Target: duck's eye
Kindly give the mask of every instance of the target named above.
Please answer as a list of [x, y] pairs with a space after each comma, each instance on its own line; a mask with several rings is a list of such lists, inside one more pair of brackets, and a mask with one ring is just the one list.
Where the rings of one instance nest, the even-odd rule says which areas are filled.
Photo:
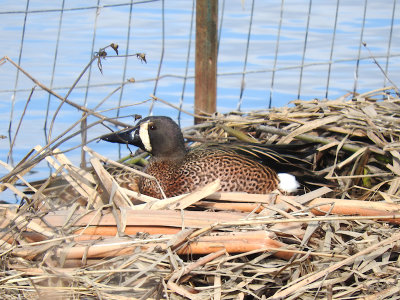
[[151, 130], [155, 130], [158, 128], [153, 124], [149, 124], [149, 127], [147, 127]]

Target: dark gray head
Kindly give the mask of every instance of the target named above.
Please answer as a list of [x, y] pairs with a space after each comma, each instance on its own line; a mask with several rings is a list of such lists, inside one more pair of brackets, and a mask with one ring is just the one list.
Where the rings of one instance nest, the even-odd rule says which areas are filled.
[[151, 116], [143, 119], [134, 127], [123, 131], [109, 134], [101, 137], [102, 140], [117, 143], [134, 145], [150, 153], [155, 157], [162, 157], [171, 158], [183, 156], [186, 152], [182, 133], [179, 127], [171, 118], [163, 116]]

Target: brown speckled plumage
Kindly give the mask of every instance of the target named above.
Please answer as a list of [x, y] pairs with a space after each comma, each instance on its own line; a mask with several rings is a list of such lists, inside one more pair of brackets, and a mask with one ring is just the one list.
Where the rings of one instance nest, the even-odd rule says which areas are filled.
[[[239, 153], [231, 148], [220, 145], [205, 145], [189, 150], [185, 149], [183, 136], [177, 124], [171, 119], [167, 117], [147, 117], [140, 121], [136, 127], [116, 134], [111, 134], [102, 138], [107, 141], [130, 144], [135, 145], [152, 154], [151, 158], [145, 172], [156, 177], [166, 196], [169, 197], [191, 192], [196, 189], [219, 178], [221, 182], [221, 191], [232, 192], [265, 193], [271, 192], [278, 187], [279, 181], [275, 171], [253, 159]], [[155, 181], [144, 178], [139, 178], [139, 189], [141, 193], [158, 198], [162, 195]]]
[[[200, 148], [189, 151], [182, 159], [168, 160], [161, 160], [157, 159], [151, 160], [145, 171], [157, 178], [167, 197], [188, 193], [219, 178], [221, 182], [221, 191], [227, 192], [267, 193], [276, 189], [279, 182], [276, 173], [272, 170], [256, 161], [243, 156], [238, 155], [235, 151], [227, 149]], [[155, 182], [152, 180], [141, 178], [139, 184], [141, 193], [155, 197], [160, 198], [161, 194]]]

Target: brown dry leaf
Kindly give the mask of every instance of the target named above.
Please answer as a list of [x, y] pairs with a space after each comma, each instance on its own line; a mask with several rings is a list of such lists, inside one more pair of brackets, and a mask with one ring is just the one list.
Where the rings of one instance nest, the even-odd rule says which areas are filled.
[[341, 115], [333, 115], [335, 116], [326, 117], [321, 119], [317, 119], [313, 121], [309, 122], [298, 128], [285, 137], [284, 137], [277, 143], [280, 144], [285, 144], [289, 143], [298, 135], [303, 134], [312, 130], [318, 128], [327, 124], [334, 123], [338, 122], [342, 117]]

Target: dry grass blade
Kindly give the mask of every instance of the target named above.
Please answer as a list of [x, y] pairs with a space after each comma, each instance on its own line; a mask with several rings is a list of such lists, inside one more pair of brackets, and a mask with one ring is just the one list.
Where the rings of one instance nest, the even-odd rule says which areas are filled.
[[332, 116], [314, 120], [314, 121], [307, 123], [293, 131], [288, 135], [281, 139], [278, 143], [283, 143], [281, 144], [289, 143], [297, 136], [313, 130], [314, 129], [318, 128], [327, 124], [334, 123], [338, 122], [343, 117], [340, 115], [335, 115], [337, 116]]
[[217, 180], [211, 183], [210, 183], [179, 200], [179, 203], [169, 206], [170, 209], [184, 209], [192, 205], [200, 200], [209, 196], [216, 192], [221, 188], [220, 181], [221, 180]]
[[271, 299], [282, 299], [282, 297], [287, 297], [299, 289], [303, 289], [307, 288], [307, 285], [318, 279], [325, 277], [339, 268], [353, 262], [358, 258], [366, 255], [378, 248], [396, 242], [400, 239], [400, 234], [398, 233], [389, 238], [382, 241], [367, 248], [362, 251], [335, 264], [326, 269], [319, 272], [289, 287], [285, 288], [281, 291], [275, 294]]
[[115, 180], [104, 168], [98, 159], [93, 156], [90, 160], [91, 163], [105, 189], [110, 192], [110, 202], [114, 202], [117, 207], [128, 207], [132, 206], [132, 204], [128, 197], [124, 193]]

